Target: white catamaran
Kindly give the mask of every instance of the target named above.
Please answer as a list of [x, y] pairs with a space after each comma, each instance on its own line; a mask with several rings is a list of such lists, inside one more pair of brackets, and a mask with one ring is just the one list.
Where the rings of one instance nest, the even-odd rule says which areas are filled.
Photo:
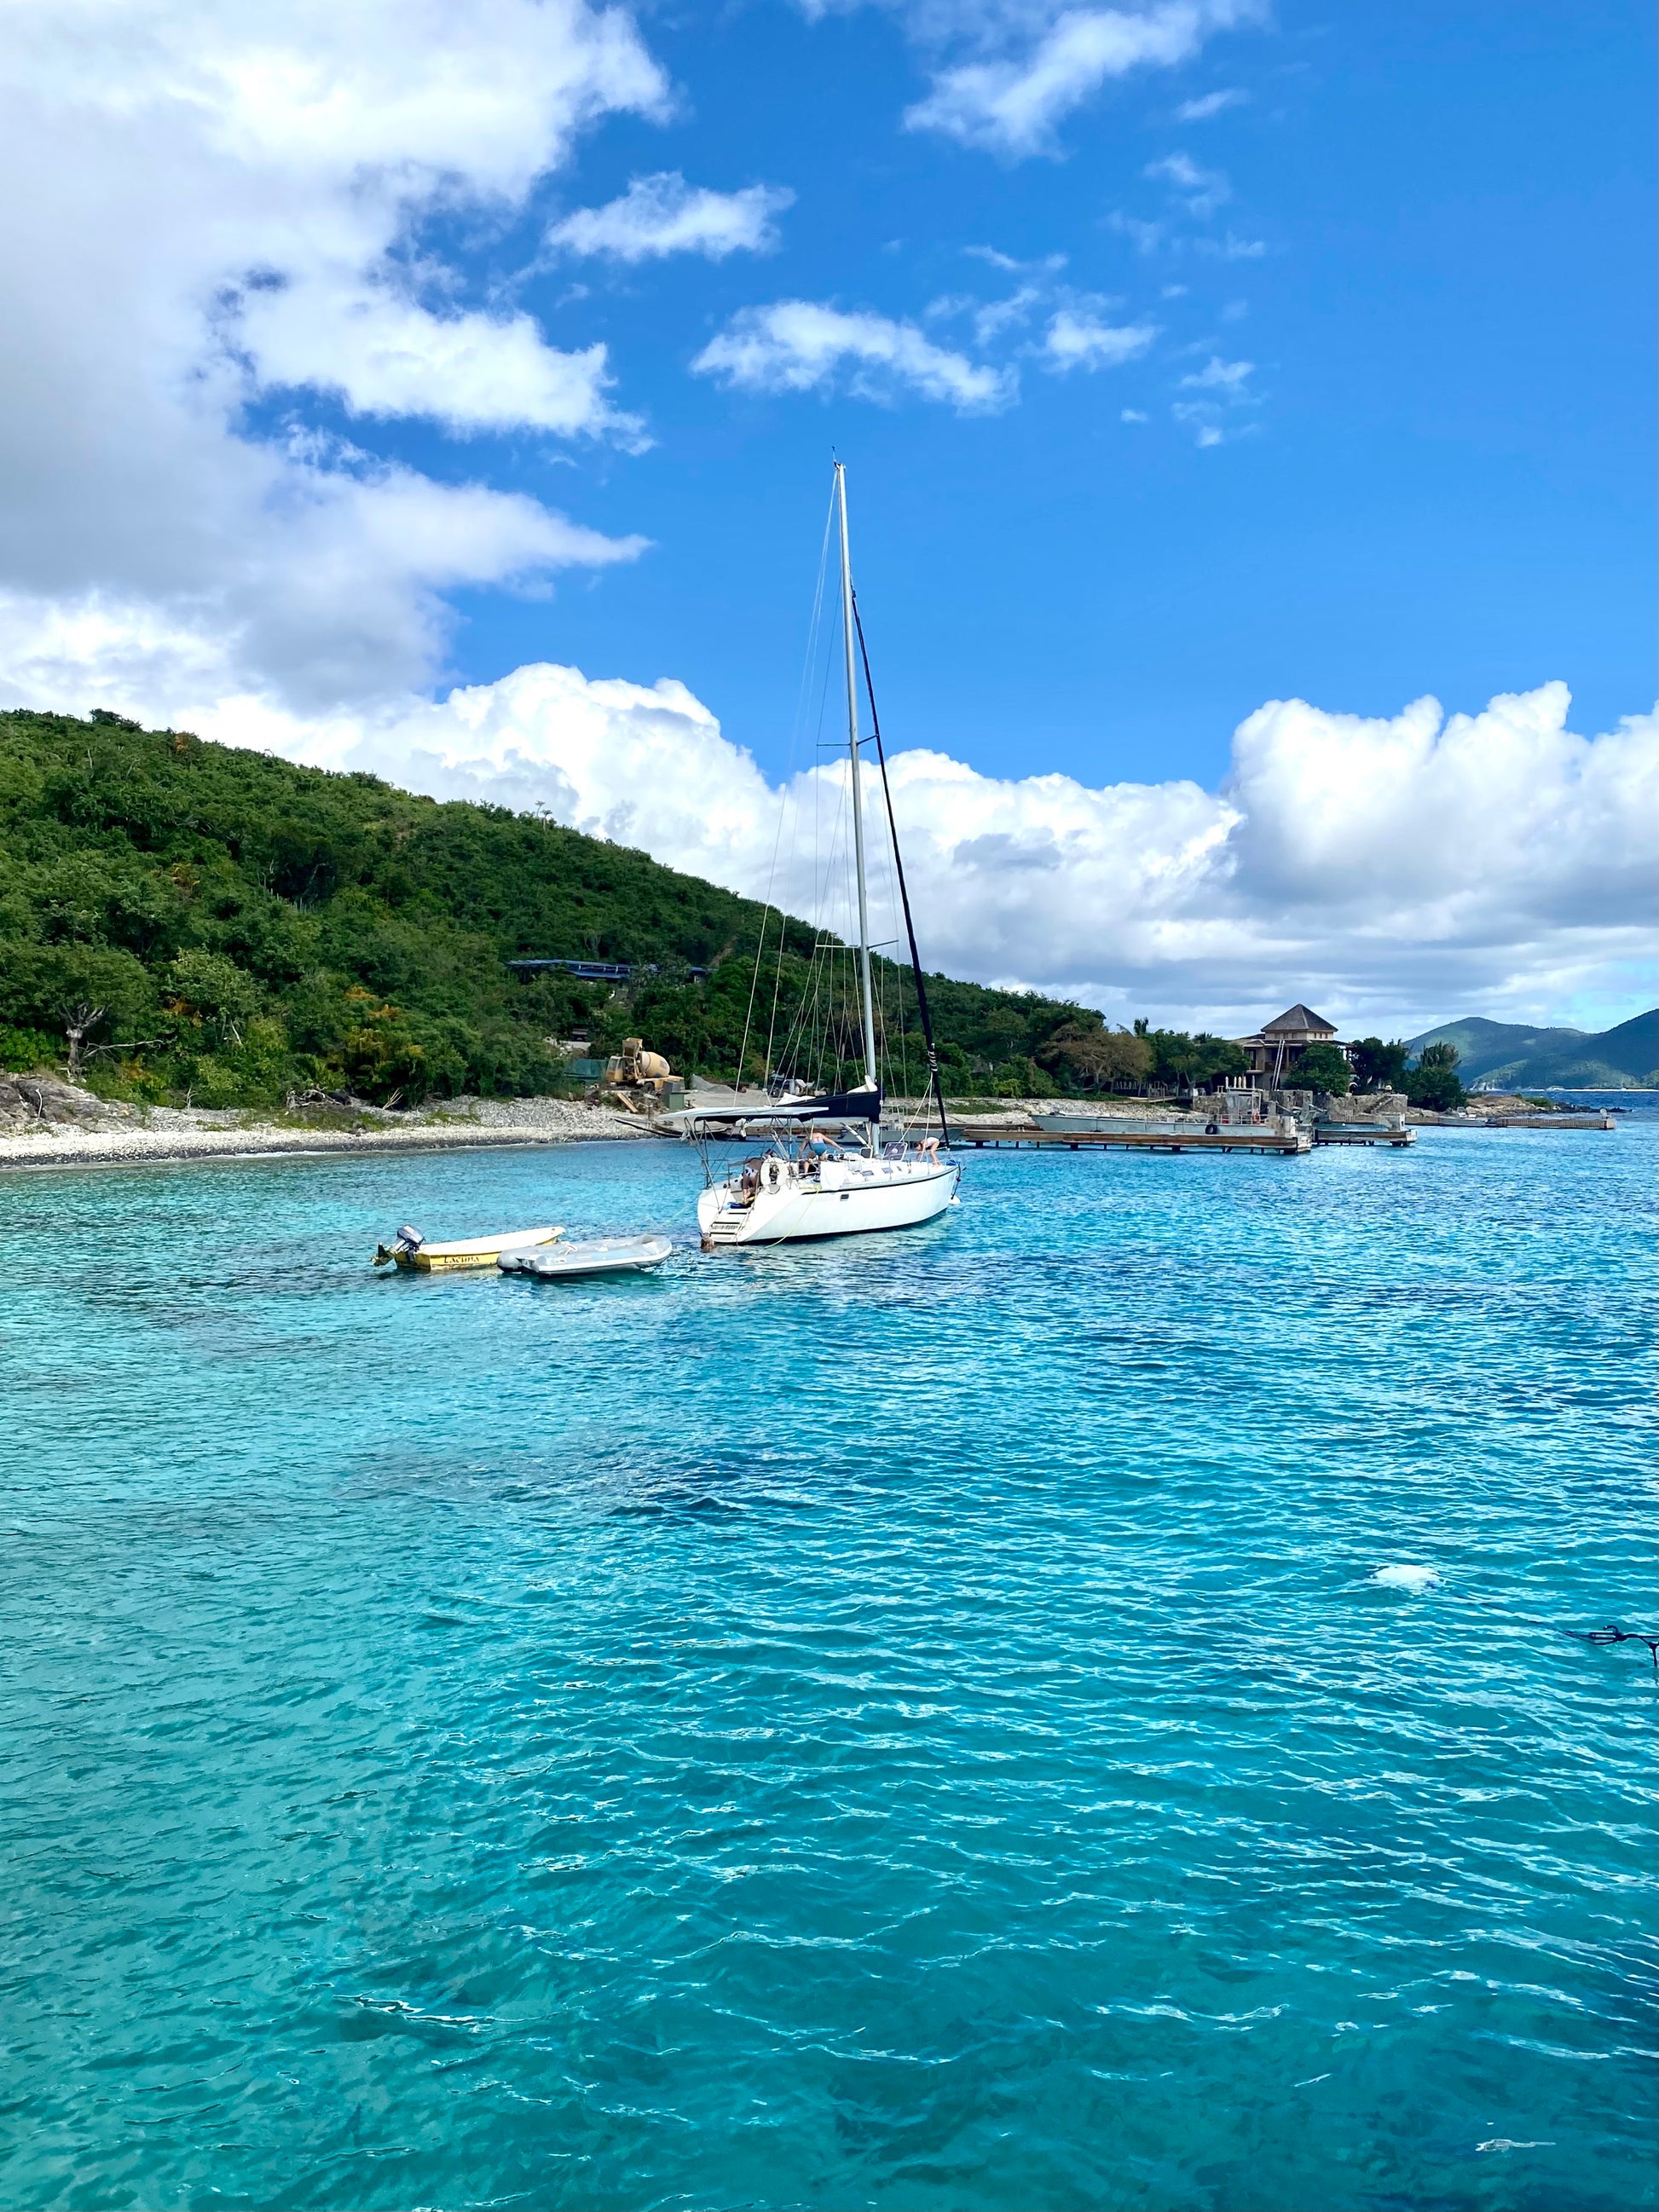
[[[861, 773], [862, 744], [874, 742], [886, 793], [885, 765], [872, 691], [871, 739], [860, 737], [857, 665], [863, 644], [850, 572], [844, 466], [835, 464], [835, 506], [838, 526], [857, 931], [856, 951], [864, 1079], [860, 1088], [809, 1095], [787, 1091], [762, 1112], [738, 1105], [693, 1111], [688, 1133], [699, 1136], [720, 1122], [763, 1128], [771, 1139], [767, 1152], [705, 1188], [698, 1201], [698, 1218], [705, 1248], [770, 1243], [896, 1229], [933, 1219], [956, 1201], [961, 1167], [951, 1156], [926, 994], [896, 835], [893, 853], [927, 1050], [931, 1095], [938, 1108], [939, 1134], [884, 1142], [872, 990]], [[837, 1137], [812, 1125], [837, 1124]], [[889, 828], [893, 830], [890, 793], [887, 793]]]

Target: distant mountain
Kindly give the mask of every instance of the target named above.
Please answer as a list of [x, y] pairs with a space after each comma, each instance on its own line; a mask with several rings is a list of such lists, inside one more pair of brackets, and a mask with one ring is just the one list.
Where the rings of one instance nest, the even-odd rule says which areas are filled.
[[1474, 1018], [1443, 1024], [1408, 1042], [1414, 1055], [1428, 1044], [1444, 1041], [1455, 1046], [1460, 1054], [1459, 1074], [1470, 1085], [1529, 1090], [1550, 1088], [1609, 1089], [1659, 1087], [1659, 1008], [1596, 1035], [1564, 1027], [1536, 1028]]

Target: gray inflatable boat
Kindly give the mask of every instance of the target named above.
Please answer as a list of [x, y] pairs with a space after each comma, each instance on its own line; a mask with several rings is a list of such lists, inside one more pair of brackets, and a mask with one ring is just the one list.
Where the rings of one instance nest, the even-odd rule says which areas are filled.
[[502, 1252], [495, 1263], [501, 1272], [544, 1280], [574, 1279], [607, 1275], [647, 1273], [658, 1267], [670, 1256], [673, 1247], [665, 1237], [606, 1237], [586, 1242], [564, 1242], [541, 1248], [520, 1248]]

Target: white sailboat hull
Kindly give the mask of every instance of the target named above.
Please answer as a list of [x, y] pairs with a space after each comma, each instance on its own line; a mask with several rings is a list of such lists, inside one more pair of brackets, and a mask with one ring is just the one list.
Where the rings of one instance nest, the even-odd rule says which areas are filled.
[[920, 1224], [942, 1213], [955, 1200], [961, 1170], [956, 1162], [944, 1158], [890, 1160], [855, 1158], [828, 1161], [811, 1169], [775, 1155], [761, 1164], [751, 1191], [741, 1175], [704, 1190], [698, 1201], [698, 1218], [705, 1245], [712, 1249], [805, 1240], [885, 1231]]

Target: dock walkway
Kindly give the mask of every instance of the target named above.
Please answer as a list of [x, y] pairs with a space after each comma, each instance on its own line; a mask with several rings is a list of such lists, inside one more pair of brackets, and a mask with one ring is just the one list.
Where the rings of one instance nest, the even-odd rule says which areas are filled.
[[1216, 1133], [1079, 1132], [1068, 1134], [1051, 1133], [1034, 1129], [996, 1128], [977, 1131], [959, 1125], [950, 1127], [951, 1146], [977, 1149], [1030, 1148], [1121, 1150], [1162, 1152], [1203, 1152], [1267, 1154], [1288, 1157], [1305, 1153], [1311, 1150], [1311, 1138], [1304, 1131], [1285, 1135], [1243, 1125]]

